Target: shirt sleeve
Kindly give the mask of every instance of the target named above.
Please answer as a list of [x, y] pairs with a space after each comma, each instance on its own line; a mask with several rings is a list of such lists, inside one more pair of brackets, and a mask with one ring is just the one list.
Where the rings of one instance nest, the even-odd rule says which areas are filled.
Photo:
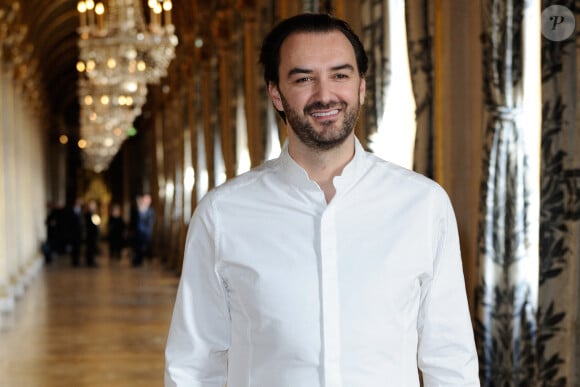
[[418, 364], [422, 374], [425, 387], [453, 386], [470, 387], [480, 386], [478, 371], [478, 363], [473, 331], [468, 306], [461, 259], [456, 219], [447, 195], [442, 189], [438, 199], [439, 203], [432, 206], [434, 213], [432, 218], [433, 240], [433, 269], [432, 276], [422, 284], [422, 297], [418, 323], [419, 342], [418, 353]]
[[165, 386], [210, 387], [225, 387], [227, 376], [227, 356], [230, 338], [230, 322], [225, 289], [216, 268], [216, 234], [215, 219], [211, 200], [206, 195], [205, 200], [200, 201], [189, 227], [186, 242], [183, 266], [165, 352]]

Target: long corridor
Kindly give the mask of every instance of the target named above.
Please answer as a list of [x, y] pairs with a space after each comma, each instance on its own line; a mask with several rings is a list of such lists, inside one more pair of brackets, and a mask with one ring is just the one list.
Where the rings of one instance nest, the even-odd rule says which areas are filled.
[[25, 291], [24, 296], [16, 304], [14, 312], [0, 316], [0, 387], [156, 387], [163, 386], [164, 350], [178, 279], [175, 274], [166, 270], [155, 259], [142, 267], [134, 268], [130, 266], [128, 256], [119, 261], [109, 261], [107, 257], [100, 257], [98, 268], [79, 267], [73, 268], [64, 256], [49, 265], [42, 266]]

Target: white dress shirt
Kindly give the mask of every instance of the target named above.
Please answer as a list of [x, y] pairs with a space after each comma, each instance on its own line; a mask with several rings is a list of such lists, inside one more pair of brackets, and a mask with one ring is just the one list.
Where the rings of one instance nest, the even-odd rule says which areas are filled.
[[199, 203], [189, 227], [182, 273], [166, 349], [165, 386], [210, 387], [278, 387], [396, 387], [419, 386], [418, 368], [422, 371], [424, 386], [479, 386], [477, 358], [466, 296], [455, 217], [447, 195], [439, 185], [420, 175], [380, 159], [364, 150], [357, 140], [354, 158], [334, 181], [336, 194], [328, 205], [321, 189], [289, 155], [286, 146], [280, 157], [232, 180], [207, 194]]

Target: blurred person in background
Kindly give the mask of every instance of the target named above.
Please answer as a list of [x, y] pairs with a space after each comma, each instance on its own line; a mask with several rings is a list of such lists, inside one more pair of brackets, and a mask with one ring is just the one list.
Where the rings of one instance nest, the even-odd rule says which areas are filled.
[[109, 255], [112, 260], [121, 260], [121, 255], [125, 240], [126, 224], [121, 212], [121, 206], [115, 202], [111, 207], [110, 215], [108, 220], [107, 235], [109, 250]]
[[151, 204], [152, 200], [150, 194], [145, 194], [137, 197], [136, 206], [132, 211], [130, 225], [131, 223], [131, 229], [133, 250], [132, 265], [136, 267], [142, 265], [145, 257], [152, 259], [152, 242], [155, 219], [155, 214]]
[[96, 257], [99, 252], [99, 243], [101, 218], [98, 212], [98, 203], [94, 200], [90, 200], [87, 204], [84, 216], [85, 234], [85, 251], [86, 265], [89, 267], [97, 267]]
[[77, 267], [80, 263], [80, 254], [83, 237], [84, 220], [83, 217], [83, 199], [79, 197], [73, 202], [69, 202], [62, 211], [61, 235], [62, 239], [63, 253], [70, 254], [72, 266]]

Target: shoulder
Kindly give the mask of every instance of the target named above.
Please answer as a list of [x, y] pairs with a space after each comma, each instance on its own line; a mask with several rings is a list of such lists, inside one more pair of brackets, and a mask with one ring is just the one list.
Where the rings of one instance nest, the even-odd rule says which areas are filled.
[[209, 191], [201, 198], [196, 207], [196, 212], [205, 213], [211, 212], [221, 205], [228, 203], [241, 203], [245, 200], [255, 200], [259, 195], [260, 189], [263, 185], [262, 182], [278, 172], [279, 165], [279, 159], [274, 159], [265, 162], [261, 165], [234, 177]]
[[432, 179], [424, 175], [389, 161], [383, 159], [374, 154], [367, 152], [366, 155], [367, 160], [373, 173], [378, 174], [384, 179], [389, 179], [405, 188], [409, 188], [414, 190], [427, 191], [431, 191], [437, 195], [447, 195], [441, 185]]
[[401, 205], [408, 209], [417, 209], [425, 215], [439, 216], [449, 212], [451, 205], [449, 197], [446, 191], [439, 183], [424, 175], [380, 158], [371, 153], [367, 153], [367, 160], [366, 177], [361, 181], [361, 185], [368, 194], [373, 198], [392, 205]]
[[242, 194], [255, 191], [257, 184], [272, 175], [275, 174], [279, 167], [279, 159], [274, 159], [265, 162], [261, 165], [234, 177], [213, 189], [205, 195], [210, 201], [218, 201], [234, 197], [238, 197]]

